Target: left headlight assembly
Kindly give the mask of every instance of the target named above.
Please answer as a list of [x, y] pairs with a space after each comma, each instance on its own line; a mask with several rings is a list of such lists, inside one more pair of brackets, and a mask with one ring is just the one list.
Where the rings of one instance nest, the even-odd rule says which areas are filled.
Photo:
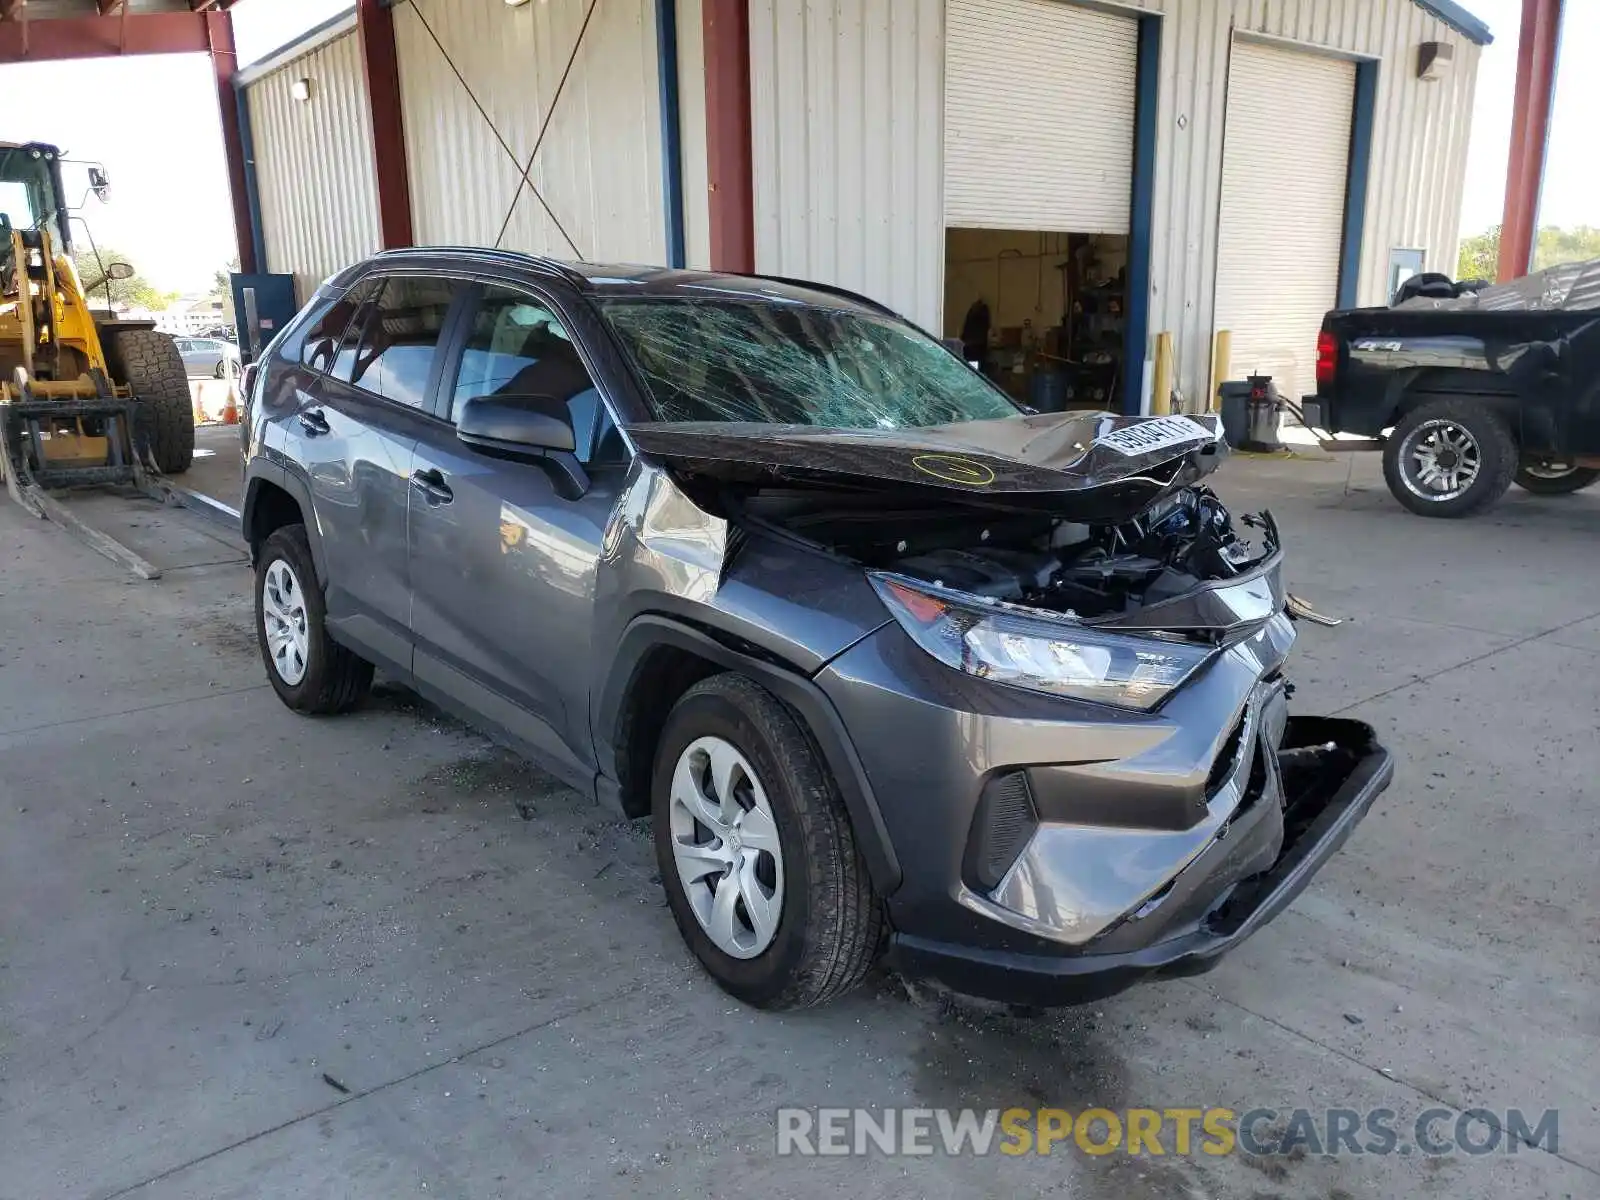
[[1204, 645], [1089, 629], [1069, 619], [1025, 613], [887, 572], [869, 572], [869, 579], [891, 614], [921, 648], [948, 666], [974, 676], [1042, 692], [1144, 711], [1152, 709], [1204, 665], [1215, 651]]

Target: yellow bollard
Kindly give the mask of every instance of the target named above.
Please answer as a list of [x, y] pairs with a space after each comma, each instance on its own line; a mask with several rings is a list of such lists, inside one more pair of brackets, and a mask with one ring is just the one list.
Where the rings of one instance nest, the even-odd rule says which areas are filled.
[[1166, 415], [1170, 413], [1173, 346], [1171, 333], [1164, 331], [1157, 334], [1155, 350], [1154, 377], [1150, 410], [1152, 415]]
[[1231, 359], [1231, 330], [1220, 330], [1215, 333], [1214, 343], [1212, 376], [1208, 412], [1220, 412], [1220, 385], [1229, 378]]

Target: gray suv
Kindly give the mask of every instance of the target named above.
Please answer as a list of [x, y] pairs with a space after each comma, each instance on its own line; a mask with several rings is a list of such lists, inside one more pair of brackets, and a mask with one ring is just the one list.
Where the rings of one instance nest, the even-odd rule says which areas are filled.
[[879, 960], [970, 994], [1037, 1005], [1094, 999], [1150, 974], [1201, 972], [1285, 906], [1348, 835], [1392, 776], [1390, 757], [1358, 721], [1289, 716], [1283, 665], [1295, 635], [1271, 516], [1232, 516], [1202, 481], [1226, 454], [1215, 419], [1024, 411], [937, 341], [864, 297], [797, 281], [630, 267], [571, 265], [489, 250], [435, 249], [384, 253], [331, 279], [271, 346], [249, 386], [243, 524], [255, 565], [257, 626], [266, 673], [285, 704], [309, 714], [357, 706], [378, 668], [624, 816], [651, 819], [663, 886], [683, 939], [718, 984], [744, 1002], [774, 1008], [814, 1004], [844, 993]]

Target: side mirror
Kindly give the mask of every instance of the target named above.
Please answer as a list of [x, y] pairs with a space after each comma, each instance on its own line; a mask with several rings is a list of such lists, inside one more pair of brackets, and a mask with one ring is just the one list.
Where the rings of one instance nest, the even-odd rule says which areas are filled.
[[559, 495], [566, 499], [577, 499], [587, 492], [591, 481], [574, 453], [576, 444], [574, 430], [565, 404], [554, 397], [544, 395], [474, 396], [462, 402], [456, 415], [458, 440], [476, 450], [495, 457], [525, 461], [546, 468]]
[[108, 173], [103, 166], [90, 166], [88, 170], [88, 177], [91, 189], [102, 203], [109, 203], [110, 197], [110, 185]]
[[113, 262], [106, 267], [106, 279], [123, 280], [133, 277], [136, 272], [133, 266], [125, 262]]

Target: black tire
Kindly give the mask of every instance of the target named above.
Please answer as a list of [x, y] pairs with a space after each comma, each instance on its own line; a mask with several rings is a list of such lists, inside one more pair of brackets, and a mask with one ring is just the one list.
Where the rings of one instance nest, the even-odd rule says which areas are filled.
[[[881, 902], [874, 892], [841, 797], [813, 739], [792, 711], [752, 680], [730, 672], [702, 681], [683, 695], [670, 712], [659, 743], [652, 783], [654, 837], [661, 879], [680, 934], [715, 982], [735, 998], [763, 1009], [800, 1009], [833, 1000], [858, 985], [878, 958], [886, 926]], [[704, 931], [691, 907], [674, 857], [668, 811], [672, 778], [680, 757], [696, 738], [717, 736], [732, 744], [752, 765], [771, 808], [783, 857], [784, 889], [776, 931], [770, 944], [754, 958], [737, 958], [721, 950]]]
[[[1520, 459], [1515, 439], [1506, 420], [1487, 403], [1466, 397], [1447, 397], [1420, 404], [1401, 419], [1384, 445], [1383, 460], [1384, 477], [1392, 494], [1409, 510], [1423, 516], [1447, 518], [1465, 517], [1481, 511], [1500, 499], [1510, 487]], [[1404, 461], [1412, 436], [1431, 423], [1446, 421], [1466, 432], [1476, 444], [1479, 455], [1478, 475], [1464, 490], [1445, 498], [1433, 499], [1421, 493], [1421, 485], [1409, 477], [1413, 470]]]
[[221, 360], [214, 369], [213, 376], [217, 380], [225, 379], [227, 374], [227, 367], [226, 360]]
[[1541, 495], [1563, 495], [1583, 490], [1600, 480], [1600, 469], [1573, 466], [1565, 468], [1547, 466], [1534, 462], [1526, 462], [1519, 466], [1515, 478], [1516, 485], [1531, 493]]
[[147, 445], [157, 468], [168, 475], [185, 472], [192, 463], [195, 445], [194, 415], [186, 368], [171, 336], [156, 330], [120, 330], [110, 334], [107, 352], [115, 382], [129, 384], [139, 404], [135, 433], [138, 444]]
[[[255, 574], [255, 608], [257, 640], [269, 680], [285, 706], [306, 714], [334, 714], [354, 709], [371, 689], [374, 666], [328, 636], [325, 624], [326, 608], [321, 589], [316, 583], [315, 569], [303, 524], [282, 526], [268, 537], [258, 553]], [[266, 632], [265, 589], [269, 571], [280, 561], [288, 564], [300, 586], [307, 646], [303, 676], [291, 684], [275, 665]]]

